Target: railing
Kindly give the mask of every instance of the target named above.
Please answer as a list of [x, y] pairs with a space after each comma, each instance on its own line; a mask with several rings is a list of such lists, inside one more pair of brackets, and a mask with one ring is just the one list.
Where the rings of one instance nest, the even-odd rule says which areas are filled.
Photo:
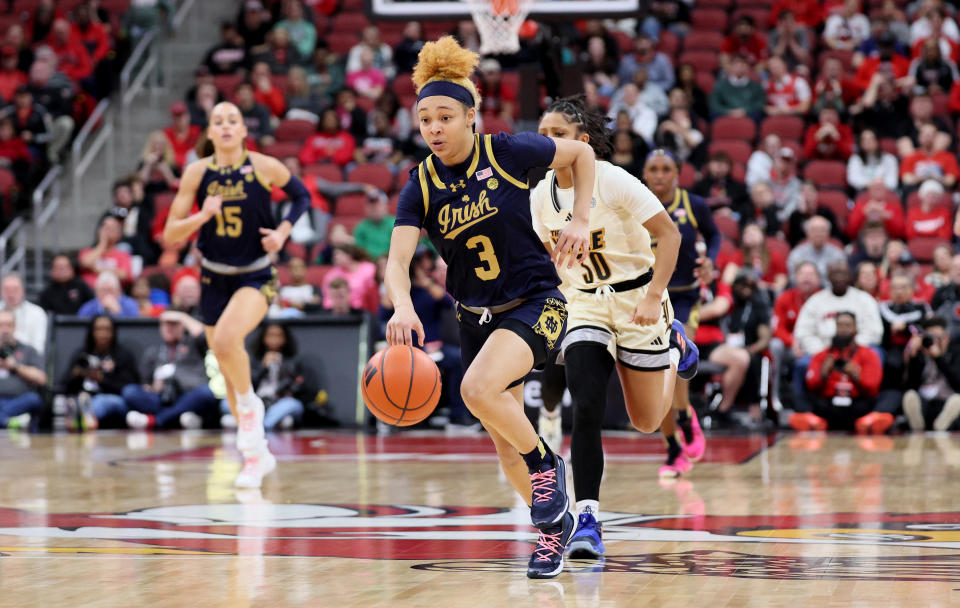
[[15, 248], [8, 258], [7, 250], [13, 238], [17, 236], [21, 236], [21, 229], [25, 223], [22, 217], [18, 216], [0, 233], [0, 275], [5, 275], [15, 270], [19, 270], [22, 277], [25, 269], [26, 255], [26, 248], [22, 238], [17, 238]]
[[[104, 99], [96, 107], [79, 132], [72, 145], [73, 172], [72, 195], [74, 210], [79, 212], [83, 193], [82, 179], [102, 148], [106, 145], [106, 159], [107, 183], [112, 182], [115, 174], [115, 142], [112, 115], [106, 115], [111, 103], [108, 99]], [[94, 130], [99, 124], [100, 128], [88, 149], [84, 153], [83, 149]]]
[[59, 178], [62, 171], [61, 166], [56, 166], [49, 171], [33, 193], [34, 243], [34, 271], [32, 279], [34, 288], [38, 290], [42, 288], [44, 275], [42, 235], [48, 225], [52, 223], [53, 245], [54, 254], [60, 254], [60, 249], [58, 211], [61, 205], [61, 182]]
[[145, 86], [148, 77], [152, 75], [158, 64], [157, 56], [153, 48], [153, 42], [158, 34], [158, 29], [153, 29], [144, 35], [134, 49], [121, 72], [119, 93], [121, 108], [121, 119], [124, 133], [130, 133], [130, 109], [134, 100]]

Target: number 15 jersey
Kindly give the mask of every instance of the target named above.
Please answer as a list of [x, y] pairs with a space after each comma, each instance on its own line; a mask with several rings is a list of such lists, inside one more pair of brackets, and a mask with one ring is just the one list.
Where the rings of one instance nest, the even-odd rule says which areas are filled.
[[410, 171], [410, 179], [400, 193], [395, 225], [423, 228], [447, 265], [447, 291], [459, 302], [468, 306], [483, 307], [498, 305], [556, 288], [560, 283], [555, 267], [531, 224], [527, 171], [532, 167], [547, 166], [554, 160], [556, 148], [552, 139], [533, 133], [494, 135], [475, 135], [473, 152], [463, 163], [449, 168], [432, 155]]
[[[663, 205], [644, 184], [621, 168], [604, 161], [597, 161], [589, 221], [589, 256], [580, 264], [568, 269], [563, 263], [560, 273], [564, 288], [593, 289], [601, 285], [618, 283], [635, 279], [651, 268], [655, 260], [649, 233], [643, 224], [663, 210]], [[574, 188], [560, 189], [556, 184], [554, 171], [550, 171], [534, 190], [531, 196], [533, 227], [544, 242], [556, 243], [560, 233], [570, 221], [573, 207]]]

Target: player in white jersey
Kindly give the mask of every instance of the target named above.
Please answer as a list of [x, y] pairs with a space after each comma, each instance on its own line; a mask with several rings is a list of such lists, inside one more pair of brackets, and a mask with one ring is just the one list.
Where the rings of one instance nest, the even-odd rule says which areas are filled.
[[[573, 399], [574, 415], [571, 455], [579, 525], [568, 547], [572, 554], [600, 556], [604, 551], [600, 526], [596, 519], [603, 466], [601, 434], [608, 380], [615, 365], [620, 378], [628, 414], [633, 426], [644, 432], [655, 432], [670, 406], [680, 352], [671, 360], [672, 309], [666, 288], [674, 269], [681, 235], [658, 199], [636, 178], [608, 161], [597, 160], [589, 227], [589, 253], [580, 266], [557, 268], [563, 283], [561, 288], [568, 301], [568, 332], [561, 345], [567, 384]], [[577, 139], [591, 144], [599, 160], [611, 153], [610, 136], [604, 115], [587, 109], [582, 96], [555, 101], [540, 120], [539, 133], [559, 139]], [[531, 194], [531, 214], [534, 228], [550, 249], [570, 219], [573, 201], [573, 180], [568, 170], [550, 171]], [[656, 257], [651, 248], [651, 235], [659, 240]]]

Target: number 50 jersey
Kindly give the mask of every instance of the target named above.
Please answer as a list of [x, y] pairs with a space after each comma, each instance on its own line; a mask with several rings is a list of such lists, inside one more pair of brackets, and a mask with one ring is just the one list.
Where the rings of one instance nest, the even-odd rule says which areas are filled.
[[469, 306], [482, 307], [504, 304], [516, 298], [527, 297], [554, 289], [561, 283], [555, 268], [531, 224], [527, 171], [532, 167], [547, 166], [553, 161], [556, 149], [552, 139], [533, 133], [510, 134], [475, 136], [473, 152], [463, 163], [449, 168], [432, 155], [410, 171], [410, 179], [400, 193], [395, 226], [412, 226], [424, 229], [447, 265], [447, 290], [457, 301]]
[[[627, 281], [637, 278], [651, 268], [655, 260], [649, 233], [643, 224], [664, 209], [661, 203], [644, 184], [621, 168], [604, 161], [597, 161], [589, 225], [589, 255], [581, 264], [568, 269], [565, 263], [560, 271], [564, 289], [593, 289], [603, 285]], [[531, 193], [531, 210], [534, 228], [544, 242], [556, 243], [560, 233], [570, 220], [573, 206], [574, 188], [561, 189], [557, 186], [554, 172], [550, 171]]]

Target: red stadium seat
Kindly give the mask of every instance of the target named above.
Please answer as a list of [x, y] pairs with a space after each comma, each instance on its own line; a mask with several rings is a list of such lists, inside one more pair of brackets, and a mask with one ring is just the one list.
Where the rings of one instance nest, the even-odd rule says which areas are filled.
[[736, 10], [730, 20], [731, 23], [735, 23], [740, 16], [744, 15], [748, 15], [752, 17], [759, 30], [762, 32], [764, 25], [768, 22], [769, 12], [769, 8], [758, 5], [753, 7], [743, 8]]
[[[896, 192], [891, 191], [887, 191], [886, 198], [887, 201], [893, 203], [902, 205], [902, 201]], [[870, 195], [868, 191], [863, 191], [856, 197], [855, 201], [855, 205], [868, 200]]]
[[933, 115], [937, 117], [946, 118], [950, 117], [949, 99], [949, 95], [941, 92], [931, 94], [930, 96], [933, 103]]
[[[300, 258], [306, 260], [308, 253], [306, 247], [289, 239], [284, 246], [284, 249], [291, 258]], [[285, 275], [285, 271], [288, 269], [284, 266], [278, 267], [278, 278], [281, 285], [286, 284]]]
[[726, 152], [734, 163], [746, 163], [753, 151], [753, 147], [745, 141], [733, 140], [721, 140], [711, 142], [708, 149], [708, 154], [712, 155], [713, 153], [721, 150]]
[[729, 13], [726, 10], [717, 8], [707, 8], [699, 9], [692, 11], [691, 17], [691, 21], [693, 29], [714, 29], [717, 31], [725, 31], [727, 27]]
[[395, 215], [398, 207], [399, 193], [397, 193], [390, 197], [388, 205], [388, 212], [393, 215]]
[[359, 32], [371, 24], [363, 12], [342, 12], [334, 17], [331, 24], [333, 32]]
[[756, 125], [752, 119], [745, 117], [720, 117], [713, 122], [711, 126], [711, 140], [724, 139], [739, 140], [751, 142], [754, 140], [756, 133]]
[[9, 195], [16, 185], [16, 179], [13, 173], [8, 169], [4, 168], [0, 168], [0, 194], [5, 195]]
[[363, 216], [335, 216], [331, 221], [329, 226], [331, 229], [335, 226], [339, 225], [344, 227], [348, 233], [353, 234], [354, 227], [364, 219]]
[[705, 94], [709, 95], [713, 90], [716, 78], [712, 73], [704, 71], [698, 71], [696, 74], [696, 80], [697, 86], [703, 90]]
[[840, 161], [813, 160], [808, 163], [804, 169], [803, 174], [805, 178], [813, 180], [819, 187], [836, 188], [844, 188], [847, 186], [846, 175], [846, 164]]
[[628, 54], [633, 52], [634, 48], [634, 38], [628, 34], [619, 30], [615, 30], [611, 33], [615, 40], [616, 40], [619, 51], [623, 54]]
[[394, 175], [386, 167], [378, 164], [369, 163], [356, 166], [347, 176], [347, 181], [363, 183], [375, 186], [382, 191], [388, 193], [392, 191], [394, 180]]
[[238, 74], [222, 74], [213, 77], [214, 83], [220, 93], [227, 99], [232, 99], [236, 88], [243, 81], [243, 76]]
[[832, 190], [824, 190], [819, 192], [818, 200], [818, 204], [830, 209], [836, 217], [839, 229], [846, 230], [847, 220], [850, 214], [851, 210], [848, 197], [844, 192]]
[[337, 198], [335, 205], [336, 213], [336, 218], [353, 217], [358, 217], [362, 219], [365, 214], [365, 208], [368, 198], [363, 194], [347, 194]]
[[715, 53], [723, 43], [724, 37], [721, 32], [713, 30], [692, 30], [684, 40], [684, 49], [688, 51], [695, 50], [708, 50]]
[[279, 142], [293, 141], [302, 142], [312, 135], [316, 130], [316, 126], [313, 122], [305, 120], [299, 120], [285, 119], [280, 122], [274, 132], [275, 139]]
[[721, 255], [727, 256], [731, 256], [736, 255], [737, 249], [736, 244], [729, 239], [724, 237], [721, 242], [719, 253]]
[[319, 177], [327, 181], [339, 183], [343, 181], [343, 171], [338, 165], [331, 163], [309, 165], [302, 170], [305, 175]]
[[393, 91], [395, 92], [398, 97], [402, 97], [406, 95], [416, 95], [416, 88], [412, 80], [412, 74], [408, 74], [398, 74], [392, 84]]
[[799, 159], [803, 157], [803, 148], [802, 144], [799, 140], [791, 139], [782, 140], [782, 146], [790, 148], [794, 152], [795, 158]]
[[684, 163], [681, 167], [678, 179], [678, 185], [683, 188], [689, 188], [693, 186], [697, 179], [696, 171], [693, 166], [688, 163]]
[[790, 250], [790, 244], [784, 240], [774, 237], [766, 237], [765, 241], [768, 250], [772, 253], [776, 252], [781, 254], [785, 260], [789, 256]]
[[160, 215], [162, 211], [164, 214], [171, 207], [176, 194], [175, 192], [165, 191], [155, 195], [154, 200], [154, 215]]
[[761, 124], [760, 134], [761, 138], [765, 137], [770, 134], [775, 134], [781, 137], [781, 139], [787, 139], [802, 140], [804, 132], [804, 120], [798, 116], [782, 115], [780, 116], [772, 116], [765, 118]]
[[936, 237], [915, 237], [907, 242], [907, 247], [916, 260], [922, 263], [927, 263], [932, 262], [934, 250], [945, 242], [943, 240]]
[[330, 265], [313, 265], [309, 267], [308, 265], [306, 279], [307, 283], [318, 286], [321, 285], [324, 278], [327, 273], [334, 267]]
[[734, 242], [739, 242], [740, 236], [740, 229], [736, 220], [729, 215], [725, 214], [717, 214], [715, 213], [713, 218], [716, 225], [721, 234], [726, 238], [731, 240]]
[[410, 178], [409, 171], [415, 165], [411, 164], [407, 164], [400, 168], [396, 176], [396, 190], [399, 192], [404, 186]]
[[684, 51], [680, 56], [678, 60], [680, 64], [685, 63], [689, 63], [693, 65], [697, 72], [704, 72], [715, 73], [719, 67], [719, 57], [716, 51], [697, 50], [691, 51]]
[[359, 43], [358, 32], [340, 32], [334, 31], [327, 36], [326, 40], [329, 46], [331, 52], [341, 55], [347, 55], [352, 47]]
[[845, 50], [836, 50], [830, 49], [820, 53], [818, 57], [818, 70], [822, 70], [825, 62], [828, 58], [838, 58], [845, 70], [849, 70], [853, 54], [853, 51]]
[[879, 141], [879, 145], [882, 150], [887, 153], [893, 154], [894, 156], [898, 156], [898, 152], [896, 139], [892, 138], [881, 138]]
[[741, 183], [745, 182], [746, 171], [746, 167], [744, 163], [733, 163], [730, 174], [733, 179]]
[[732, 0], [698, 0], [697, 5], [696, 4], [698, 10], [707, 9], [717, 9], [725, 11], [729, 11], [733, 3]]
[[482, 133], [487, 134], [497, 134], [501, 132], [512, 133], [513, 129], [510, 123], [497, 116], [487, 114], [482, 116]]
[[263, 153], [274, 157], [281, 160], [288, 157], [298, 157], [302, 146], [301, 142], [297, 141], [278, 141], [275, 143], [264, 147]]
[[668, 30], [665, 30], [660, 32], [660, 38], [656, 48], [659, 51], [664, 53], [669, 57], [675, 57], [680, 47], [680, 40], [676, 34]]

